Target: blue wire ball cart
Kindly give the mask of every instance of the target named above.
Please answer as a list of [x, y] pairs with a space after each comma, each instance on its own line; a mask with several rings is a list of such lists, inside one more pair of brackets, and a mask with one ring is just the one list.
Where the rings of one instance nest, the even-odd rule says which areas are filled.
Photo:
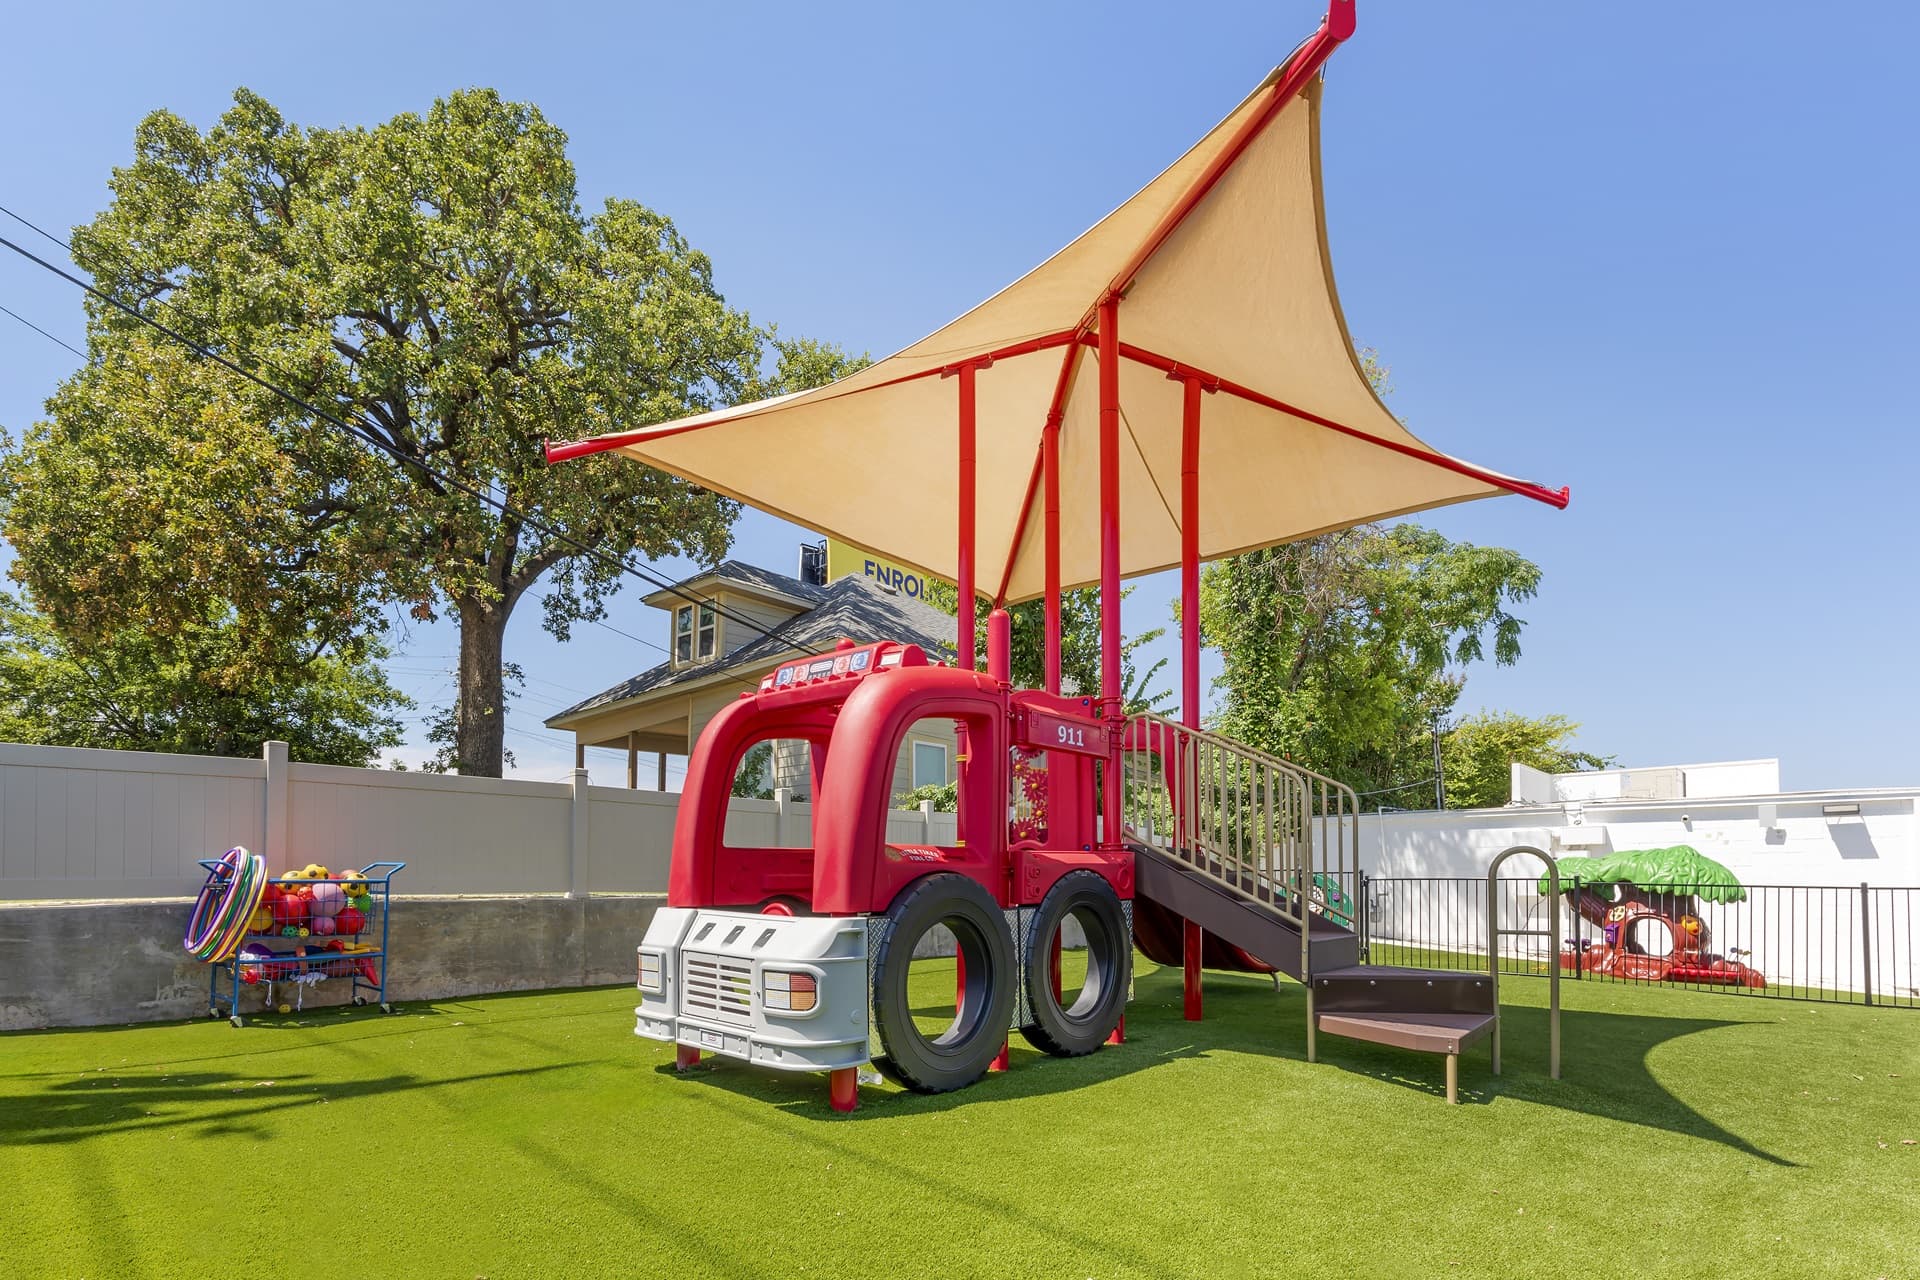
[[[395, 861], [374, 863], [352, 875], [322, 880], [290, 874], [272, 878], [266, 894], [234, 955], [210, 965], [208, 1016], [229, 1018], [235, 1028], [244, 1025], [241, 1004], [243, 989], [264, 987], [264, 1010], [291, 1011], [302, 1007], [307, 988], [337, 978], [349, 979], [349, 1001], [354, 1005], [378, 1004], [382, 1012], [393, 1012], [387, 993], [391, 878], [407, 864]], [[216, 873], [222, 863], [203, 858], [200, 865]]]

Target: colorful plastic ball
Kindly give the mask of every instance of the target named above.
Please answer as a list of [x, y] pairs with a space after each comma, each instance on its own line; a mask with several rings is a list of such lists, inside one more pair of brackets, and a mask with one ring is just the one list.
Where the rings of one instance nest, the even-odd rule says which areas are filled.
[[251, 933], [266, 933], [272, 929], [274, 921], [273, 911], [270, 906], [264, 904], [253, 912], [249, 919], [247, 930]]
[[366, 926], [366, 915], [357, 907], [349, 906], [341, 910], [335, 918], [336, 933], [348, 935], [358, 935]]
[[372, 906], [371, 894], [364, 893], [357, 896], [349, 897], [350, 905], [365, 913], [371, 912]]
[[346, 870], [339, 873], [337, 878], [341, 881], [342, 888], [349, 898], [364, 896], [367, 892], [367, 886], [359, 870]]
[[284, 1002], [278, 1005], [278, 1012], [281, 1014], [290, 1014], [293, 1012], [291, 1004]]
[[298, 937], [305, 931], [299, 926], [291, 924], [283, 925], [280, 931], [281, 935], [287, 937]]
[[316, 918], [335, 916], [346, 904], [346, 896], [339, 885], [330, 881], [317, 881], [311, 887], [310, 913]]
[[311, 932], [316, 935], [330, 935], [335, 933], [336, 927], [336, 920], [333, 916], [315, 914], [311, 922]]

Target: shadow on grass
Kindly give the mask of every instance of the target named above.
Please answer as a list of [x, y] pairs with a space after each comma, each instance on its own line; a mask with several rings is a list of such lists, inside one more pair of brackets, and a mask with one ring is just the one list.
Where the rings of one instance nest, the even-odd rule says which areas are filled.
[[[425, 1000], [396, 1005], [391, 1016], [372, 1006], [326, 1005], [287, 1015], [272, 1013], [248, 1015], [245, 1028], [235, 1030], [232, 1051], [184, 1056], [168, 1054], [155, 1059], [118, 1063], [121, 1070], [243, 1059], [310, 1047], [310, 1041], [290, 1045], [281, 1037], [260, 1034], [269, 1031], [315, 1030], [365, 1025], [368, 1029], [339, 1042], [349, 1044], [398, 1036], [413, 1036], [439, 1029], [434, 1022], [456, 1013], [486, 1013], [491, 1002], [519, 1002], [530, 996], [560, 996], [616, 990], [624, 993], [632, 989], [626, 984], [595, 987], [557, 988], [533, 992], [509, 992]], [[34, 1037], [87, 1038], [158, 1028], [175, 1028], [226, 1023], [225, 1016], [157, 1023], [123, 1024], [77, 1028], [46, 1028], [3, 1033], [9, 1039]], [[487, 1027], [570, 1018], [603, 1016], [604, 1009], [568, 1009], [487, 1017]], [[72, 1077], [73, 1071], [64, 1070], [0, 1073], [0, 1081]]]
[[534, 1076], [574, 1069], [579, 1063], [557, 1064], [448, 1077], [400, 1075], [354, 1080], [293, 1075], [266, 1080], [223, 1072], [184, 1072], [158, 1077], [126, 1077], [103, 1071], [66, 1077], [28, 1092], [8, 1095], [0, 1109], [0, 1147], [74, 1143], [105, 1134], [192, 1127], [198, 1137], [248, 1135], [267, 1142], [275, 1135], [260, 1121], [273, 1113], [320, 1102], [347, 1101], [421, 1089]]
[[[846, 1116], [828, 1108], [824, 1075], [769, 1072], [712, 1058], [688, 1074], [801, 1115], [859, 1123], [1085, 1088], [1181, 1059], [1231, 1052], [1305, 1060], [1305, 994], [1299, 985], [1284, 982], [1277, 993], [1270, 978], [1208, 973], [1207, 1018], [1196, 1023], [1182, 1019], [1178, 970], [1161, 969], [1140, 975], [1127, 1019], [1128, 1043], [1076, 1059], [1053, 1059], [1026, 1048], [1017, 1032], [1012, 1038], [1013, 1068], [953, 1094], [926, 1095], [862, 1088], [860, 1109]], [[1702, 1115], [1664, 1086], [1648, 1067], [1655, 1048], [1688, 1035], [1747, 1023], [1740, 1020], [1563, 1010], [1563, 1080], [1549, 1080], [1546, 1069], [1547, 1010], [1503, 1004], [1503, 1074], [1493, 1077], [1485, 1041], [1462, 1057], [1461, 1099], [1482, 1106], [1500, 1096], [1699, 1138], [1775, 1165], [1793, 1166]], [[1444, 1058], [1321, 1034], [1318, 1040], [1319, 1064], [1444, 1099]], [[915, 1013], [937, 1016], [946, 1011], [931, 1006]]]
[[[699, 1101], [725, 1113], [727, 1117], [757, 1127], [780, 1141], [799, 1141], [839, 1161], [861, 1166], [898, 1183], [913, 1185], [954, 1207], [963, 1207], [973, 1214], [1014, 1225], [1046, 1240], [1055, 1257], [1103, 1257], [1143, 1275], [1179, 1280], [1192, 1273], [1168, 1271], [1140, 1252], [1109, 1236], [1097, 1236], [1063, 1226], [1060, 1222], [1033, 1211], [1023, 1197], [999, 1197], [969, 1178], [940, 1176], [922, 1164], [897, 1160], [835, 1140], [829, 1128], [798, 1128], [781, 1124], [755, 1107], [727, 1107], [710, 1097]], [[1103, 1052], [1075, 1062], [1087, 1062], [1108, 1055]], [[979, 1093], [980, 1085], [960, 1093]], [[886, 1117], [900, 1113], [887, 1110]], [[1076, 1268], [1071, 1274], [1085, 1274]]]

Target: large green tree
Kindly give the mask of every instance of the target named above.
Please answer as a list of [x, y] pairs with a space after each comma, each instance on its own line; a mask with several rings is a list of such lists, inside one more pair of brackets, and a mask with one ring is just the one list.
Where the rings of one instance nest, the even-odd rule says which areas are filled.
[[311, 644], [265, 645], [227, 614], [163, 633], [136, 625], [104, 630], [82, 639], [61, 633], [42, 615], [0, 593], [0, 740], [38, 744], [256, 757], [266, 739], [285, 739], [295, 760], [365, 767], [374, 763], [382, 750], [399, 744], [402, 732], [393, 712], [411, 704], [389, 686], [374, 660], [384, 654], [376, 642], [363, 645], [353, 660]]
[[[12, 466], [18, 572], [60, 628], [95, 629], [102, 610], [172, 635], [205, 618], [196, 596], [224, 598], [242, 627], [298, 633], [311, 626], [319, 598], [349, 631], [378, 627], [370, 601], [398, 600], [420, 620], [450, 613], [461, 632], [455, 759], [465, 773], [498, 775], [503, 755], [502, 641], [508, 620], [528, 590], [544, 582], [544, 624], [557, 636], [601, 611], [621, 572], [610, 559], [577, 550], [717, 560], [727, 551], [736, 504], [682, 480], [609, 456], [548, 469], [539, 442], [628, 428], [833, 376], [845, 359], [834, 349], [802, 340], [776, 342], [777, 369], [763, 376], [764, 334], [715, 290], [710, 262], [663, 215], [627, 199], [582, 212], [563, 134], [533, 107], [472, 89], [369, 128], [303, 129], [248, 91], [206, 132], [163, 110], [139, 124], [132, 163], [114, 172], [110, 207], [74, 234], [74, 256], [105, 290], [373, 434], [400, 463], [286, 403], [226, 384], [203, 386], [180, 407], [149, 396], [136, 419], [114, 390], [144, 380], [190, 380], [177, 355], [109, 306], [90, 305], [89, 362], [60, 393]], [[95, 438], [180, 434], [216, 393], [259, 430], [245, 456], [264, 463], [268, 448], [287, 457], [283, 489], [200, 501], [188, 464], [163, 452], [116, 455]], [[63, 488], [59, 455], [96, 458], [106, 489]], [[137, 499], [96, 534], [100, 512], [124, 492]], [[503, 513], [461, 487], [487, 494], [534, 518]], [[191, 589], [167, 591], [170, 573]]]
[[1287, 757], [1369, 792], [1432, 776], [1431, 727], [1455, 707], [1468, 665], [1489, 656], [1502, 666], [1518, 660], [1522, 622], [1510, 609], [1536, 592], [1540, 569], [1512, 550], [1453, 543], [1430, 528], [1368, 525], [1216, 562], [1202, 574], [1202, 634], [1223, 653], [1218, 728], [1254, 746]]
[[1553, 774], [1610, 767], [1613, 759], [1574, 749], [1566, 742], [1578, 732], [1579, 725], [1561, 714], [1531, 717], [1511, 713], [1487, 711], [1462, 719], [1447, 731], [1442, 740], [1442, 771], [1448, 805], [1463, 808], [1502, 806], [1511, 800], [1511, 763], [1518, 762]]
[[[1061, 593], [1061, 674], [1063, 690], [1081, 694], [1100, 693], [1101, 651], [1099, 589], [1081, 588]], [[1010, 606], [1010, 679], [1015, 688], [1043, 688], [1045, 681], [1045, 602], [1033, 600]], [[1143, 669], [1138, 665], [1139, 651], [1165, 634], [1162, 627], [1122, 639], [1122, 697], [1129, 714], [1165, 711], [1173, 693], [1159, 683], [1168, 660], [1160, 659]], [[958, 589], [943, 580], [929, 578], [928, 604], [957, 616]], [[976, 665], [986, 668], [988, 603], [979, 600], [976, 604]], [[1134, 589], [1123, 587], [1123, 600]]]

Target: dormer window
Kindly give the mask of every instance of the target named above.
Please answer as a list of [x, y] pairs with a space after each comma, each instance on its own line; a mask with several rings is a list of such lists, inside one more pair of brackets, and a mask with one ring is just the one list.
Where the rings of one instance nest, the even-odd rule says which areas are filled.
[[717, 620], [715, 606], [710, 603], [683, 605], [675, 611], [675, 635], [674, 658], [677, 665], [713, 659], [717, 650]]

